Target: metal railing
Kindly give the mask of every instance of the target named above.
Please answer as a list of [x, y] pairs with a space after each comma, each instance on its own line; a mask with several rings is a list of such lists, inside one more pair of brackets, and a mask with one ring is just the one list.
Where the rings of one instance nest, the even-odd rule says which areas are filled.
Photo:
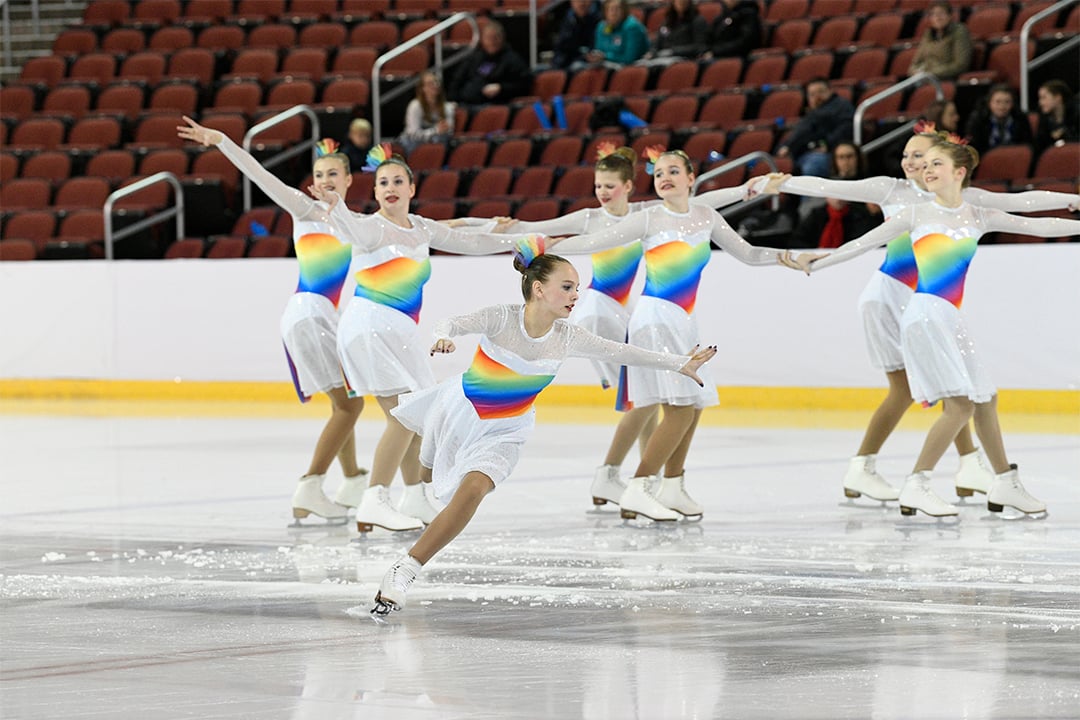
[[[317, 114], [308, 105], [298, 105], [273, 116], [251, 127], [244, 136], [242, 145], [245, 151], [250, 152], [255, 137], [264, 131], [296, 116], [302, 114], [308, 118], [311, 124], [311, 134], [309, 138], [301, 141], [289, 148], [272, 156], [261, 163], [266, 169], [272, 168], [293, 157], [310, 149], [312, 166], [317, 156], [315, 147], [319, 139], [320, 125]], [[244, 212], [250, 210], [252, 205], [251, 179], [244, 173], [242, 183], [243, 193], [243, 206]]]
[[[182, 187], [176, 176], [168, 172], [158, 172], [111, 193], [107, 198], [103, 207], [105, 260], [114, 260], [114, 241], [120, 240], [175, 216], [177, 240], [184, 236], [184, 203]], [[113, 232], [112, 210], [116, 201], [160, 182], [167, 182], [172, 186], [176, 201], [175, 205], [139, 221], [118, 231]]]
[[[371, 91], [373, 123], [373, 141], [377, 144], [382, 142], [382, 113], [384, 104], [413, 89], [418, 82], [418, 78], [414, 77], [391, 90], [383, 97], [380, 81], [383, 67], [391, 60], [424, 43], [430, 39], [434, 39], [435, 54], [433, 67], [435, 72], [442, 78], [444, 67], [449, 67], [463, 59], [466, 54], [477, 47], [479, 43], [479, 27], [474, 14], [466, 12], [458, 12], [377, 58], [373, 66], [371, 78]], [[443, 61], [442, 35], [454, 26], [464, 21], [471, 26], [472, 34], [468, 46], [456, 53], [447, 60]]]
[[1029, 112], [1030, 71], [1052, 60], [1080, 43], [1080, 35], [1076, 35], [1038, 57], [1029, 60], [1027, 50], [1030, 34], [1033, 27], [1038, 21], [1052, 14], [1063, 11], [1066, 7], [1076, 4], [1079, 0], [1061, 0], [1061, 1], [1031, 16], [1024, 24], [1021, 29], [1019, 41], [1020, 45], [1019, 56], [1020, 104], [1022, 112]]
[[921, 72], [875, 94], [859, 103], [855, 111], [853, 119], [853, 143], [865, 153], [868, 153], [906, 132], [914, 125], [914, 121], [910, 121], [902, 126], [874, 139], [865, 145], [862, 144], [863, 120], [867, 109], [889, 97], [904, 92], [910, 88], [929, 83], [934, 86], [936, 100], [944, 100], [944, 93], [941, 83], [935, 75], [925, 72]]
[[[695, 180], [692, 190], [692, 196], [696, 195], [700, 186], [709, 180], [741, 166], [749, 166], [757, 162], [763, 162], [770, 167], [771, 172], [778, 172], [778, 167], [772, 155], [763, 151], [754, 151], [724, 163], [698, 176]], [[779, 207], [779, 195], [759, 195], [754, 197], [726, 207], [721, 214], [726, 215], [758, 204], [766, 198], [771, 198], [772, 209], [776, 211]]]

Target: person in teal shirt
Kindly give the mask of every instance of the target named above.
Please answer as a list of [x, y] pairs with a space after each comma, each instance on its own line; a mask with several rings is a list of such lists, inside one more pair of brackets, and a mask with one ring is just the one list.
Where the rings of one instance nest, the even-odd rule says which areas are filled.
[[586, 58], [591, 62], [605, 62], [621, 66], [630, 64], [642, 58], [649, 49], [650, 43], [645, 26], [635, 17], [629, 14], [628, 2], [624, 0], [605, 0], [603, 7], [604, 19], [596, 28], [594, 48]]

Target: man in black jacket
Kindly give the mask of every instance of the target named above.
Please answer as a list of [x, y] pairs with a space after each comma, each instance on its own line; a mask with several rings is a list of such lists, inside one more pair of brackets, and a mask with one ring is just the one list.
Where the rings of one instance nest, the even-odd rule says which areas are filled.
[[829, 150], [837, 144], [853, 137], [853, 126], [854, 106], [847, 100], [832, 92], [827, 79], [815, 78], [805, 85], [807, 110], [780, 147], [776, 151], [777, 158], [791, 156], [801, 174], [828, 178], [830, 161]]
[[714, 19], [709, 32], [708, 52], [704, 57], [746, 57], [750, 51], [759, 47], [762, 42], [762, 24], [757, 0], [723, 0], [722, 12]]
[[557, 68], [566, 69], [576, 62], [583, 61], [586, 53], [592, 49], [595, 36], [595, 30], [602, 18], [599, 7], [594, 0], [570, 0], [569, 7], [560, 24], [553, 46], [553, 54], [552, 65]]
[[466, 59], [456, 73], [448, 90], [450, 99], [468, 105], [482, 105], [492, 103], [506, 103], [511, 99], [528, 93], [531, 83], [531, 72], [525, 61], [512, 49], [506, 45], [505, 30], [498, 22], [491, 21], [482, 28], [479, 46]]

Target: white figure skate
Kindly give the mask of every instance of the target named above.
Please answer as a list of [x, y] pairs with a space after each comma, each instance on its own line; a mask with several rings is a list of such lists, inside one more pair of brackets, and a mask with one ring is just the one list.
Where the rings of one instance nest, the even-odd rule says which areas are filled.
[[618, 505], [627, 485], [620, 477], [620, 467], [612, 465], [603, 465], [597, 468], [591, 488], [592, 500], [593, 504], [598, 507], [610, 503]]
[[917, 472], [908, 477], [899, 495], [899, 502], [901, 514], [907, 516], [914, 516], [917, 510], [934, 517], [957, 516], [959, 510], [936, 495], [930, 487], [931, 476], [926, 472]]
[[984, 495], [988, 493], [995, 479], [995, 475], [993, 471], [987, 464], [980, 450], [977, 449], [971, 453], [960, 456], [960, 467], [955, 476], [955, 491], [958, 497], [969, 497], [977, 492]]
[[1026, 514], [1037, 514], [1046, 512], [1046, 504], [1030, 495], [1020, 482], [1017, 465], [1012, 464], [1009, 471], [996, 475], [987, 495], [987, 508], [992, 512], [1001, 512], [1006, 505]]
[[635, 519], [639, 514], [654, 521], [675, 521], [679, 519], [679, 514], [660, 503], [652, 494], [649, 487], [651, 478], [646, 476], [640, 476], [631, 479], [619, 500], [620, 514], [623, 519]]
[[675, 477], [660, 477], [659, 482], [659, 488], [655, 495], [658, 502], [662, 505], [682, 515], [689, 520], [702, 520], [703, 512], [702, 506], [690, 497], [685, 489], [685, 473]]
[[882, 502], [897, 500], [899, 496], [899, 491], [888, 483], [876, 470], [876, 455], [866, 455], [852, 457], [843, 481], [844, 495], [849, 498], [857, 498], [863, 495]]
[[405, 486], [397, 507], [398, 511], [404, 515], [417, 518], [426, 525], [431, 523], [439, 511], [431, 502], [427, 495], [426, 489], [427, 483], [420, 483]]
[[303, 525], [298, 521], [313, 515], [326, 519], [328, 524], [344, 524], [347, 519], [347, 508], [331, 502], [324, 493], [322, 487], [325, 475], [308, 475], [300, 478], [292, 499], [292, 512], [294, 519], [293, 526], [299, 527]]
[[402, 610], [405, 606], [408, 589], [415, 580], [421, 569], [422, 565], [410, 555], [406, 555], [394, 563], [385, 574], [375, 597], [375, 605], [370, 611], [372, 615], [385, 616], [394, 611]]
[[360, 533], [370, 532], [376, 526], [393, 531], [404, 531], [421, 529], [424, 525], [420, 519], [402, 514], [391, 505], [389, 494], [389, 489], [385, 486], [377, 485], [368, 488], [364, 493], [361, 501], [356, 510], [356, 517], [357, 528]]

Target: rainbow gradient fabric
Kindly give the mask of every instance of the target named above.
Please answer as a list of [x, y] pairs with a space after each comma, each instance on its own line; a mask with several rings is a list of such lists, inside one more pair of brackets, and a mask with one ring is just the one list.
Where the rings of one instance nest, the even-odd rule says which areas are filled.
[[606, 250], [592, 255], [592, 279], [589, 287], [610, 297], [625, 306], [628, 301], [630, 293], [643, 253], [641, 242], [634, 242], [627, 245]]
[[977, 248], [977, 238], [967, 237], [957, 239], [943, 233], [931, 232], [917, 238], [913, 244], [914, 255], [918, 266], [918, 281], [916, 292], [936, 295], [950, 302], [957, 308], [961, 307], [967, 270]]
[[642, 295], [664, 299], [678, 305], [688, 314], [692, 313], [696, 302], [696, 297], [702, 271], [711, 257], [710, 242], [702, 242], [694, 246], [682, 241], [672, 241], [649, 249], [644, 253], [646, 268], [646, 282]]
[[409, 258], [397, 257], [386, 262], [357, 272], [355, 296], [364, 298], [393, 308], [411, 317], [414, 322], [418, 322], [423, 299], [423, 287], [430, 278], [431, 272], [430, 260], [417, 261]]
[[554, 380], [554, 375], [522, 375], [491, 358], [482, 348], [478, 348], [471, 365], [461, 378], [463, 391], [481, 419], [507, 418], [522, 415], [530, 409], [537, 395]]
[[918, 277], [918, 268], [912, 245], [910, 233], [905, 233], [886, 244], [886, 256], [879, 270], [883, 273], [906, 285], [913, 290], [917, 287]]
[[299, 267], [299, 278], [296, 292], [307, 292], [319, 294], [327, 298], [337, 307], [339, 302], [341, 291], [347, 276], [352, 256], [352, 245], [343, 243], [333, 235], [322, 233], [306, 233], [295, 239], [295, 249]]

